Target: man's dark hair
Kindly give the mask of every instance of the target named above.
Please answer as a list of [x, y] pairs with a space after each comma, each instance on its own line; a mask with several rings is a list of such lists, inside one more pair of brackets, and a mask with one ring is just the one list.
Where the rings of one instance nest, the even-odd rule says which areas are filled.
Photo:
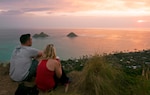
[[22, 36], [21, 34], [20, 40], [21, 44], [25, 44], [30, 38], [31, 35], [29, 34], [23, 34]]

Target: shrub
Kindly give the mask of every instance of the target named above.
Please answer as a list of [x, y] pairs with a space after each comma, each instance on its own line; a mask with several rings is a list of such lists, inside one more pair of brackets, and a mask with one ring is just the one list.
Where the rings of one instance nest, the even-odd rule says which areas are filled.
[[118, 95], [118, 88], [117, 90], [114, 84], [114, 81], [116, 78], [120, 73], [120, 71], [114, 68], [113, 67], [111, 64], [107, 64], [107, 63], [104, 57], [96, 56], [93, 57], [88, 61], [86, 66], [84, 68], [80, 75], [80, 78], [77, 83], [78, 89], [82, 94], [87, 95]]

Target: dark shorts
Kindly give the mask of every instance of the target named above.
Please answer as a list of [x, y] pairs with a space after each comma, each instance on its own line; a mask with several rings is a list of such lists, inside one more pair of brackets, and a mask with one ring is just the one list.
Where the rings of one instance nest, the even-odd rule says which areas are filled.
[[37, 60], [33, 60], [32, 63], [31, 67], [30, 67], [28, 76], [26, 77], [24, 81], [31, 81], [33, 77], [36, 77], [36, 73], [37, 67], [39, 62]]

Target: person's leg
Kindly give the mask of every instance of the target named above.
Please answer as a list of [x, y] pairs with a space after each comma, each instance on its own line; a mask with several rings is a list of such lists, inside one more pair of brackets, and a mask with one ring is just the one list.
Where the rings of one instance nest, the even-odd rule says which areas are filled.
[[64, 70], [63, 69], [62, 67], [62, 75], [60, 79], [60, 81], [62, 84], [66, 84], [69, 83], [69, 79], [66, 74]]
[[36, 75], [36, 72], [38, 64], [38, 61], [34, 59], [32, 62], [32, 64], [29, 70], [29, 74], [28, 75], [24, 81], [31, 81], [33, 77], [37, 76]]
[[55, 76], [54, 74], [55, 85], [54, 90], [58, 85], [59, 83], [64, 84], [62, 85], [69, 83], [69, 79], [66, 75], [62, 67], [62, 74], [61, 78], [57, 78], [56, 74]]
[[64, 86], [65, 84], [65, 93], [68, 92], [69, 85], [70, 81], [63, 69], [62, 67], [62, 75], [60, 79], [60, 81]]
[[56, 74], [54, 77], [55, 83], [54, 89], [56, 89], [59, 83], [63, 84], [64, 86], [65, 84], [65, 92], [68, 92], [69, 85], [70, 81], [68, 77], [66, 75], [62, 67], [62, 74], [61, 78], [57, 78]]

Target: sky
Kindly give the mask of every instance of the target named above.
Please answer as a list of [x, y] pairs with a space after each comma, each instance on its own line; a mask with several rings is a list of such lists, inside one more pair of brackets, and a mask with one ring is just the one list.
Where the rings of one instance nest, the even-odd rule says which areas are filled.
[[150, 26], [150, 0], [0, 0], [0, 28], [149, 28]]

